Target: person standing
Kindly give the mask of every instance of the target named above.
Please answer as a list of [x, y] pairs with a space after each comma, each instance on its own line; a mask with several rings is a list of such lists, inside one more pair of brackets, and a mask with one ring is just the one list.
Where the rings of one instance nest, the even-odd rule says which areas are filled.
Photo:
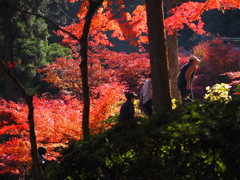
[[191, 56], [189, 59], [188, 63], [185, 64], [181, 69], [178, 75], [178, 88], [181, 94], [182, 100], [184, 102], [190, 102], [192, 99], [193, 101], [192, 85], [192, 81], [194, 77], [194, 74], [198, 65], [199, 65], [200, 59], [199, 59], [195, 56]]
[[134, 106], [133, 102], [134, 102], [135, 95], [132, 93], [129, 92], [125, 93], [125, 96], [127, 100], [128, 101], [124, 102], [120, 110], [120, 114], [119, 117], [118, 122], [124, 122], [129, 121], [129, 120], [134, 118], [135, 113]]
[[[45, 155], [47, 151], [45, 147], [39, 147], [37, 151], [38, 151], [38, 158], [41, 170], [41, 172], [43, 180], [46, 179], [45, 169], [46, 165], [46, 160]], [[30, 170], [29, 177], [25, 177], [26, 180], [35, 180], [35, 178], [36, 180], [35, 175], [32, 167]]]
[[42, 170], [42, 171], [45, 170], [46, 162], [46, 160], [45, 155], [47, 151], [45, 147], [39, 147], [38, 150], [39, 163]]
[[144, 83], [141, 89], [140, 94], [140, 106], [142, 106], [144, 110], [145, 113], [149, 116], [151, 116], [153, 112], [152, 103], [152, 88], [151, 77], [151, 73], [149, 73], [148, 77]]

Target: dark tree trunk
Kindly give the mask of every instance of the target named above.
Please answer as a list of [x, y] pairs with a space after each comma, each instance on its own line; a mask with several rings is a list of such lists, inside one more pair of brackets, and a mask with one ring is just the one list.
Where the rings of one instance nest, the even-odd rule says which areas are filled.
[[[13, 46], [14, 37], [13, 33], [12, 20], [13, 10], [9, 8], [3, 7], [1, 7], [2, 11], [1, 13], [3, 18], [3, 30], [4, 42], [3, 46], [4, 60], [5, 63], [14, 61]], [[14, 89], [13, 81], [5, 74], [4, 77], [4, 90], [3, 95], [6, 100], [11, 100], [13, 99]], [[6, 4], [10, 4], [13, 3], [13, 0], [4, 0], [5, 5]]]
[[35, 178], [37, 180], [42, 180], [42, 176], [39, 162], [38, 158], [37, 147], [35, 131], [34, 120], [34, 114], [33, 97], [28, 95], [25, 89], [21, 83], [20, 83], [14, 75], [6, 66], [4, 62], [0, 61], [0, 63], [3, 68], [6, 75], [11, 79], [14, 84], [19, 90], [22, 94], [28, 106], [28, 119], [30, 130], [30, 136], [31, 150], [31, 154], [33, 167]]
[[[171, 97], [174, 98], [180, 102], [181, 102], [181, 97], [180, 93], [178, 89], [177, 82], [177, 76], [179, 72], [178, 59], [178, 42], [177, 35], [173, 34], [174, 35], [168, 35], [167, 37], [168, 55], [169, 70], [170, 86]], [[168, 11], [173, 8], [176, 7], [177, 3], [176, 0], [169, 0], [167, 8]], [[169, 13], [168, 15], [170, 15]]]
[[164, 27], [164, 19], [163, 4], [163, 0], [146, 0], [147, 20], [148, 32], [149, 42], [150, 60], [152, 76], [153, 101], [153, 104], [156, 109], [156, 111], [162, 114], [171, 109], [171, 104], [170, 89], [168, 71], [168, 62], [166, 44], [166, 39]]
[[175, 35], [168, 35], [167, 37], [168, 55], [169, 71], [170, 87], [171, 97], [174, 98], [180, 102], [181, 102], [181, 97], [180, 93], [178, 89], [177, 82], [177, 76], [179, 72], [178, 59], [178, 43], [177, 36]]
[[34, 111], [33, 98], [32, 96], [28, 96], [26, 99], [28, 107], [28, 120], [30, 128], [30, 135], [31, 151], [32, 161], [34, 173], [36, 180], [42, 180], [41, 168], [40, 167], [38, 155], [37, 148], [36, 136], [35, 132], [34, 115]]
[[83, 108], [82, 123], [83, 135], [83, 139], [87, 140], [90, 134], [89, 127], [90, 102], [89, 94], [88, 75], [88, 57], [87, 53], [88, 47], [88, 36], [91, 23], [93, 16], [95, 12], [102, 3], [104, 1], [100, 0], [97, 1], [89, 0], [89, 7], [85, 20], [84, 28], [83, 29], [83, 33], [80, 42], [81, 47], [80, 52], [82, 60], [80, 66], [82, 79], [83, 97], [84, 106]]

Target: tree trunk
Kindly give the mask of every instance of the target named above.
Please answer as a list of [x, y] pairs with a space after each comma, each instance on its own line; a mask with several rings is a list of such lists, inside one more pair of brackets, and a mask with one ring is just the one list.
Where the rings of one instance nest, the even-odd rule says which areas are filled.
[[34, 120], [34, 114], [33, 97], [28, 95], [24, 87], [23, 86], [17, 79], [14, 75], [6, 66], [4, 62], [0, 61], [1, 66], [2, 66], [5, 73], [11, 80], [18, 89], [19, 89], [23, 96], [28, 106], [28, 119], [30, 130], [30, 136], [31, 150], [31, 154], [33, 167], [34, 175], [36, 180], [42, 180], [42, 177], [41, 170], [38, 158], [37, 147], [35, 131]]
[[166, 44], [166, 39], [164, 27], [164, 19], [163, 4], [163, 0], [146, 0], [147, 19], [148, 33], [149, 42], [150, 60], [152, 76], [153, 101], [153, 105], [157, 109], [155, 110], [161, 114], [171, 109], [171, 105], [170, 88], [168, 72], [168, 64]]
[[88, 58], [87, 54], [88, 46], [88, 36], [91, 23], [91, 21], [95, 12], [102, 3], [103, 2], [102, 0], [96, 1], [89, 0], [89, 8], [86, 16], [84, 25], [83, 32], [80, 42], [81, 47], [80, 52], [82, 60], [80, 66], [82, 79], [83, 93], [83, 100], [84, 104], [83, 111], [82, 120], [83, 138], [84, 140], [88, 139], [89, 135], [90, 135], [89, 126], [90, 103], [89, 93], [88, 78]]
[[[14, 41], [12, 22], [12, 18], [13, 10], [9, 8], [2, 7], [3, 26], [4, 45], [3, 49], [4, 55], [4, 61], [5, 63], [12, 62], [14, 61], [13, 46], [13, 39]], [[5, 74], [4, 77], [4, 90], [3, 95], [6, 100], [11, 100], [13, 99], [14, 89], [13, 81]], [[5, 0], [4, 3], [9, 4], [13, 3], [13, 1], [11, 0]]]
[[179, 72], [178, 59], [178, 43], [177, 36], [175, 35], [168, 35], [167, 37], [168, 55], [169, 71], [170, 87], [171, 97], [174, 98], [180, 102], [181, 102], [181, 97], [180, 93], [178, 89], [177, 82], [177, 76]]
[[[168, 35], [167, 38], [168, 56], [169, 69], [170, 87], [171, 97], [174, 98], [180, 102], [181, 102], [181, 97], [180, 93], [178, 89], [177, 82], [177, 76], [179, 72], [178, 59], [178, 42], [177, 35], [175, 34], [171, 35]], [[167, 12], [168, 11], [173, 8], [176, 7], [176, 0], [169, 0], [167, 8]], [[169, 12], [168, 15], [170, 15]]]
[[32, 161], [34, 173], [36, 180], [42, 180], [41, 168], [40, 167], [38, 155], [37, 148], [36, 136], [35, 132], [34, 117], [34, 111], [33, 98], [32, 96], [28, 96], [26, 99], [28, 107], [28, 120], [30, 128], [30, 135], [31, 151]]

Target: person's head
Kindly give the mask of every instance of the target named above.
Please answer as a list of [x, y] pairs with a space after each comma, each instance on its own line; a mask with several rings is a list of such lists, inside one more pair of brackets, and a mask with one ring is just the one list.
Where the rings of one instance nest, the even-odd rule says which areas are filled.
[[189, 59], [189, 63], [191, 63], [196, 66], [200, 63], [200, 59], [199, 59], [195, 56], [191, 56]]
[[151, 78], [151, 71], [148, 75], [148, 78]]
[[46, 148], [44, 147], [39, 147], [38, 150], [38, 154], [41, 155], [45, 155], [46, 153]]
[[132, 93], [131, 92], [127, 92], [126, 91], [125, 96], [128, 101], [133, 101], [136, 96]]

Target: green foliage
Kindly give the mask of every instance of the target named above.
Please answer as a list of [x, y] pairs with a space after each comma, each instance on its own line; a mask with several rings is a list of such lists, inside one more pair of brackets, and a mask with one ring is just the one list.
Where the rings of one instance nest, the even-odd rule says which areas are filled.
[[[14, 42], [13, 40], [14, 59], [9, 59], [12, 63], [13, 61], [18, 62], [13, 70], [15, 74], [23, 85], [25, 86], [30, 93], [40, 93], [47, 84], [41, 80], [40, 75], [36, 72], [41, 68], [48, 63], [58, 57], [61, 57], [69, 55], [69, 49], [62, 47], [56, 43], [49, 44], [48, 40], [49, 36], [49, 32], [48, 26], [44, 19], [22, 13], [15, 11], [12, 16], [13, 36]], [[20, 8], [39, 13], [40, 9], [42, 13], [47, 6], [48, 1], [33, 1], [25, 0], [27, 1], [22, 1], [12, 6], [16, 5]], [[4, 41], [4, 36], [0, 32], [0, 48], [2, 49]], [[0, 84], [4, 84], [4, 79], [0, 75]], [[0, 52], [0, 57], [3, 58], [5, 52]], [[0, 25], [0, 30], [2, 33], [2, 26], [4, 25]], [[5, 87], [0, 86], [0, 90]], [[0, 18], [0, 22], [2, 22], [2, 18]]]
[[51, 174], [47, 177], [51, 179], [159, 179], [170, 180], [175, 179], [184, 180], [189, 179], [193, 180], [198, 179], [240, 179], [240, 174], [238, 167], [240, 160], [240, 142], [239, 138], [240, 132], [240, 102], [236, 102], [222, 103], [217, 100], [212, 102], [194, 102], [181, 105], [169, 113], [168, 118], [163, 119], [156, 116], [151, 119], [144, 119], [140, 118], [124, 123], [117, 124], [111, 129], [103, 134], [99, 134], [91, 137], [88, 141], [80, 141], [73, 144], [67, 149], [64, 150], [60, 165], [50, 168]]
[[108, 117], [107, 119], [102, 122], [103, 123], [109, 124], [118, 122], [119, 114], [116, 114], [116, 115]]
[[71, 54], [69, 49], [65, 47], [61, 46], [56, 43], [51, 43], [53, 44], [49, 44], [47, 47], [46, 54], [46, 62], [48, 62], [48, 63], [54, 60], [59, 57], [67, 56], [71, 56], [69, 55]]
[[17, 61], [16, 72], [21, 79], [23, 83], [31, 92], [36, 93], [37, 89], [35, 85], [41, 83], [37, 77], [37, 70], [56, 58], [59, 57], [68, 55], [69, 53], [67, 48], [63, 48], [59, 45], [55, 43], [51, 44], [48, 43], [47, 38], [49, 37], [47, 24], [43, 19], [37, 18], [31, 15], [27, 20], [23, 20], [19, 17], [15, 17], [16, 19], [16, 26], [15, 30], [17, 35], [14, 42], [15, 56], [15, 60]]
[[220, 84], [216, 84], [212, 87], [211, 88], [209, 87], [210, 86], [206, 87], [207, 93], [205, 94], [204, 99], [210, 101], [214, 101], [229, 102], [232, 98], [229, 94], [230, 86], [228, 84], [222, 83]]

